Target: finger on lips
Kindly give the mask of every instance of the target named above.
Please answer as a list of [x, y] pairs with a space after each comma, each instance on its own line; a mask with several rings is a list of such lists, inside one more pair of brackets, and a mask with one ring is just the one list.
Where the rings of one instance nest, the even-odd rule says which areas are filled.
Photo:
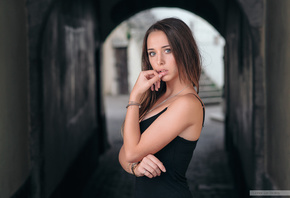
[[[155, 89], [157, 92], [160, 87], [160, 77], [159, 76], [155, 76], [155, 77], [148, 80], [151, 85], [152, 83], [151, 89], [152, 91]], [[152, 90], [152, 86], [154, 86], [153, 89], [153, 90]]]

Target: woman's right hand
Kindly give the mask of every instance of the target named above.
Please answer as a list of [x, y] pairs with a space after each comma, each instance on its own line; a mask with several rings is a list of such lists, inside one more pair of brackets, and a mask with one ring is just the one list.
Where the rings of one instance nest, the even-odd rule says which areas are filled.
[[151, 178], [162, 175], [161, 174], [161, 170], [162, 172], [166, 172], [166, 170], [162, 162], [152, 154], [150, 154], [148, 155], [142, 159], [142, 160], [136, 167], [134, 171], [134, 172], [137, 177], [146, 176], [149, 178]]
[[158, 91], [158, 90], [160, 87], [160, 81], [163, 76], [163, 74], [158, 74], [156, 71], [152, 70], [148, 70], [140, 72], [139, 76], [134, 86], [130, 95], [130, 100], [132, 100], [138, 102], [141, 95], [149, 89], [151, 89], [151, 91]]

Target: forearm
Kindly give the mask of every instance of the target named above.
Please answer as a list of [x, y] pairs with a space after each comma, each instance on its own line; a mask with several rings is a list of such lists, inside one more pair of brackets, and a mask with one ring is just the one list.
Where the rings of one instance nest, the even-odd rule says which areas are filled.
[[140, 129], [139, 124], [139, 107], [135, 105], [131, 105], [133, 106], [128, 106], [124, 126], [124, 149], [126, 160], [129, 162], [135, 162], [137, 152], [136, 151], [138, 150], [137, 147], [141, 137]]
[[[139, 123], [139, 108], [136, 104], [128, 107], [124, 125], [124, 147], [126, 160], [129, 162], [139, 161], [149, 153], [142, 153], [143, 150], [138, 148], [141, 138]], [[163, 76], [158, 74], [155, 70], [148, 70], [146, 71], [142, 71], [139, 76], [134, 86], [130, 95], [130, 101], [133, 101], [133, 103], [140, 103], [141, 96], [154, 84], [156, 85], [156, 92], [160, 86], [160, 78]]]
[[[122, 146], [119, 153], [119, 161], [122, 167], [125, 171], [138, 177], [145, 176], [149, 177], [150, 178], [158, 176], [160, 176], [161, 172], [166, 172], [166, 170], [162, 162], [157, 158], [153, 155], [150, 154], [145, 157], [140, 161], [138, 163], [136, 166], [133, 166], [133, 163], [128, 163], [130, 162], [126, 161], [124, 150], [124, 147]], [[132, 170], [133, 168], [133, 172]]]

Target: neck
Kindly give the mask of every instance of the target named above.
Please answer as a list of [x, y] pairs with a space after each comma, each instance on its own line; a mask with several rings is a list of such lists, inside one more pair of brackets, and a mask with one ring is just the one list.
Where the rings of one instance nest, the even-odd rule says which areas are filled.
[[191, 83], [187, 82], [180, 82], [180, 80], [177, 84], [177, 82], [172, 83], [170, 82], [166, 82], [166, 89], [165, 96], [168, 96], [166, 97], [173, 95], [177, 93], [183, 89], [187, 86], [190, 87], [191, 85]]
[[[167, 101], [172, 98], [178, 95], [182, 92], [187, 88], [189, 87], [189, 84], [183, 83], [178, 84], [180, 85], [174, 85], [174, 87], [170, 87], [170, 86], [166, 88], [165, 97], [167, 97], [151, 109], [146, 112], [146, 114], [149, 113]], [[180, 90], [176, 91], [178, 89]], [[178, 88], [182, 88], [180, 89]]]

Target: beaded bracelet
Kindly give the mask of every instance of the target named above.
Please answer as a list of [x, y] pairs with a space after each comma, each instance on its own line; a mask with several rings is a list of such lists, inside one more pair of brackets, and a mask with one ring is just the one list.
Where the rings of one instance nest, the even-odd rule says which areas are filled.
[[133, 101], [129, 101], [128, 105], [125, 107], [128, 108], [130, 106], [136, 105], [134, 106], [139, 106], [139, 108], [141, 108], [141, 104]]

